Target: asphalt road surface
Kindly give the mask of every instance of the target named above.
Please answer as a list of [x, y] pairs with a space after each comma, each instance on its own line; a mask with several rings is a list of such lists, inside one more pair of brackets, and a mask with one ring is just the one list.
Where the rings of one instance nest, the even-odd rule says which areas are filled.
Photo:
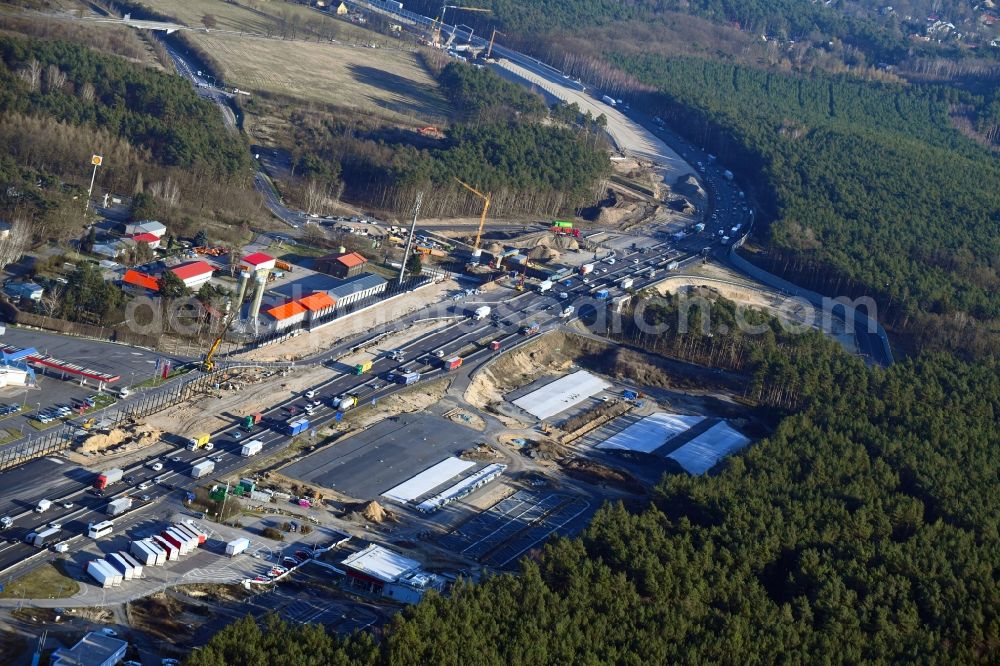
[[[71, 554], [85, 546], [86, 524], [107, 519], [106, 508], [110, 500], [128, 496], [135, 500], [135, 509], [119, 521], [135, 521], [149, 505], [164, 497], [205, 483], [190, 477], [191, 464], [209, 458], [217, 459], [215, 470], [207, 479], [235, 473], [250, 462], [238, 454], [243, 442], [251, 438], [262, 440], [264, 455], [279, 451], [292, 441], [283, 429], [292, 406], [301, 411], [309, 401], [300, 395], [279, 401], [264, 414], [263, 426], [237, 440], [232, 435], [240, 430], [234, 425], [212, 434], [213, 452], [186, 451], [180, 441], [174, 450], [125, 468], [125, 473], [132, 481], [111, 486], [102, 496], [89, 489], [99, 470], [81, 470], [56, 457], [0, 474], [0, 506], [9, 507], [9, 516], [14, 519], [14, 527], [0, 534], [6, 541], [0, 545], [0, 572], [15, 566], [40, 552], [22, 541], [27, 534], [53, 521], [63, 524], [61, 539], [69, 539]], [[375, 360], [371, 374], [356, 376], [351, 369], [334, 363], [329, 380], [314, 387], [324, 403], [310, 419], [312, 431], [334, 419], [336, 412], [327, 406], [329, 398], [351, 392], [363, 402], [384, 397], [401, 387], [385, 380], [388, 372], [420, 371], [424, 380], [445, 374], [435, 351], [446, 358], [489, 336], [506, 347], [524, 338], [518, 328], [528, 321], [538, 322], [544, 331], [559, 326], [565, 321], [559, 314], [566, 302], [581, 304], [594, 301], [588, 296], [595, 284], [577, 277], [543, 295], [532, 289], [519, 293], [511, 289], [501, 289], [478, 296], [474, 304], [465, 301], [453, 303], [454, 321], [401, 347], [407, 360], [398, 362], [386, 356]], [[661, 265], [680, 254], [662, 251], [621, 255], [615, 265], [602, 264], [599, 269], [602, 282], [634, 275], [636, 289], [659, 279], [648, 275], [649, 268]], [[473, 321], [465, 315], [471, 305], [492, 303], [502, 319]], [[466, 374], [493, 353], [487, 348], [466, 355], [461, 372]], [[29, 480], [41, 474], [51, 476], [54, 464], [65, 481], [35, 486]], [[42, 514], [32, 510], [41, 498], [52, 500], [54, 506]], [[336, 350], [312, 359], [317, 362], [329, 359]], [[557, 289], [569, 295], [565, 301], [558, 298]], [[156, 462], [164, 466], [157, 472], [149, 466]], [[618, 288], [610, 287], [612, 295], [624, 293]], [[418, 312], [396, 325], [421, 316]], [[73, 506], [63, 507], [61, 502], [70, 502]], [[149, 500], [139, 500], [145, 494]]]
[[[115, 386], [128, 386], [152, 378], [156, 371], [157, 358], [168, 359], [175, 363], [177, 359], [169, 355], [129, 346], [12, 327], [8, 327], [0, 339], [0, 343], [23, 348], [33, 347], [41, 353], [97, 371], [121, 376]], [[35, 432], [26, 420], [40, 409], [62, 404], [68, 405], [73, 398], [84, 398], [98, 392], [95, 385], [83, 385], [71, 376], [64, 378], [49, 369], [44, 374], [36, 367], [37, 388], [11, 387], [0, 389], [0, 404], [17, 404], [23, 407], [22, 412], [0, 420], [0, 428], [13, 429], [27, 434]]]
[[401, 415], [396, 418], [385, 420], [333, 446], [305, 457], [298, 462], [282, 470], [282, 475], [335, 489], [351, 497], [367, 500], [376, 499], [383, 493], [449, 456], [455, 456], [474, 445], [474, 438], [469, 429], [434, 415]]

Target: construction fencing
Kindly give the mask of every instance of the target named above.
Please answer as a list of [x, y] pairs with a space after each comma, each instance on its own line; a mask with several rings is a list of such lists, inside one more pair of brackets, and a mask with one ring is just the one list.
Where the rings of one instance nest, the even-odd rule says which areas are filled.
[[[125, 403], [118, 403], [96, 417], [113, 428], [133, 419], [138, 419], [189, 399], [196, 393], [218, 382], [220, 378], [230, 368], [225, 367], [191, 378], [185, 377], [181, 381], [146, 391]], [[74, 442], [80, 427], [77, 423], [65, 423], [43, 431], [28, 434], [24, 440], [9, 444], [0, 450], [0, 471], [8, 470], [36, 458], [56, 454], [69, 448]]]

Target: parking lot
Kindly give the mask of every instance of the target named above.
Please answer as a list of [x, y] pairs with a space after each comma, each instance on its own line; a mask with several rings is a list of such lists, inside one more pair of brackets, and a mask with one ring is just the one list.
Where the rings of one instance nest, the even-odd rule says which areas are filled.
[[[0, 339], [0, 343], [21, 348], [33, 347], [43, 354], [97, 371], [122, 377], [114, 386], [130, 386], [152, 378], [156, 372], [157, 359], [163, 356], [150, 351], [126, 346], [23, 329], [9, 326]], [[73, 399], [82, 400], [97, 393], [97, 387], [90, 379], [85, 386], [69, 375], [65, 380], [54, 371], [35, 368], [37, 387], [7, 387], [0, 389], [0, 404], [22, 406], [21, 412], [0, 417], [0, 429], [27, 434], [34, 431], [26, 419], [39, 411], [57, 405], [71, 406]]]
[[281, 470], [283, 475], [329, 488], [357, 499], [377, 499], [381, 494], [451, 455], [456, 455], [474, 444], [474, 435], [469, 429], [442, 418], [429, 415], [404, 415], [382, 421], [363, 432], [309, 456]]
[[515, 561], [527, 551], [541, 543], [553, 533], [572, 535], [581, 530], [593, 512], [591, 504], [582, 498], [562, 494], [519, 491], [476, 516], [440, 540], [439, 545], [446, 550], [458, 553], [484, 563], [502, 568]]

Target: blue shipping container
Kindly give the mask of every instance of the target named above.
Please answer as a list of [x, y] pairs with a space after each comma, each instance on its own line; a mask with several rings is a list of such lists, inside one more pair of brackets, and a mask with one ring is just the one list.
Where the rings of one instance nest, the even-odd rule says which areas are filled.
[[286, 423], [286, 433], [293, 436], [305, 431], [309, 426], [309, 422], [307, 418], [301, 417], [302, 418], [295, 419]]

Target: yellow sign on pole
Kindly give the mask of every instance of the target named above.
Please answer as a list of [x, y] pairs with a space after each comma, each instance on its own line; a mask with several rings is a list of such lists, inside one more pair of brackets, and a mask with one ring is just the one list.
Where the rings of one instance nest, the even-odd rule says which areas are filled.
[[93, 155], [91, 161], [92, 165], [96, 166], [100, 166], [102, 163], [102, 156], [100, 155]]

